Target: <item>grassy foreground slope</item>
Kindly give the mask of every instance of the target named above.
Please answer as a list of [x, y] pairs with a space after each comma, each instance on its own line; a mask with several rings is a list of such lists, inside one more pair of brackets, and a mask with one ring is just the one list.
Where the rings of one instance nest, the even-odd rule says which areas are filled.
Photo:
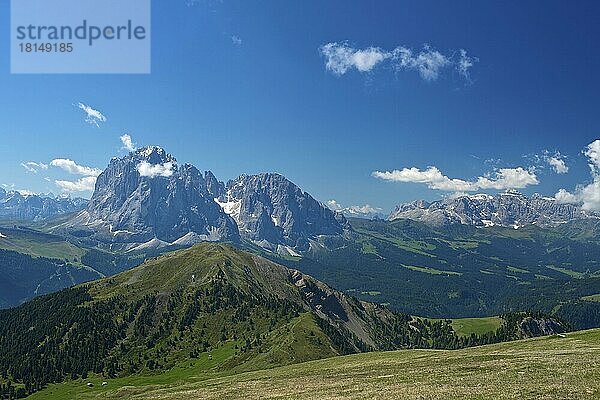
[[34, 395], [33, 399], [75, 398], [82, 399], [217, 399], [438, 399], [594, 399], [600, 397], [600, 329], [567, 334], [565, 338], [556, 336], [505, 343], [453, 351], [437, 350], [409, 350], [359, 354], [303, 363], [267, 370], [224, 376], [218, 376], [202, 368], [182, 382], [180, 375], [171, 371], [172, 381], [109, 381], [106, 387], [87, 388], [84, 380], [56, 385]]

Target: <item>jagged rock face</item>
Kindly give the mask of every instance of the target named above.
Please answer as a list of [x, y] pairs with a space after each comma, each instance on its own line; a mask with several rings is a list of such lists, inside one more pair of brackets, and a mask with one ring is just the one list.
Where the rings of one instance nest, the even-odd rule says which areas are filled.
[[420, 201], [398, 206], [390, 216], [389, 220], [404, 219], [410, 219], [419, 221], [431, 226], [440, 227], [455, 224], [478, 226], [509, 226], [517, 228], [529, 224], [535, 224], [545, 226], [568, 222], [576, 219], [590, 217], [579, 206], [571, 204], [562, 204], [551, 198], [546, 198], [536, 195], [530, 198], [515, 191], [508, 191], [494, 196], [482, 194], [463, 196], [449, 200], [438, 201], [431, 203]]
[[147, 147], [133, 152], [121, 159], [113, 158], [105, 171], [98, 176], [94, 193], [87, 207], [64, 226], [79, 237], [87, 237], [106, 243], [127, 243], [136, 245], [127, 248], [146, 247], [162, 247], [170, 244], [189, 245], [202, 241], [239, 240], [241, 236], [265, 248], [285, 254], [294, 255], [310, 248], [310, 239], [316, 239], [321, 235], [340, 235], [350, 226], [343, 216], [330, 210], [279, 174], [243, 175], [225, 185], [208, 170], [203, 174], [194, 166], [187, 164], [178, 167], [176, 159], [159, 147]]
[[264, 247], [275, 249], [279, 246], [285, 246], [301, 251], [308, 250], [310, 244], [309, 240], [320, 235], [340, 235], [348, 227], [348, 223], [343, 216], [334, 212], [317, 201], [307, 193], [281, 175], [272, 173], [255, 175], [243, 175], [228, 183], [223, 194], [216, 199], [226, 212], [236, 220], [242, 236]]
[[0, 218], [33, 221], [39, 221], [54, 217], [59, 215], [78, 211], [85, 207], [87, 203], [86, 199], [73, 198], [66, 196], [55, 197], [39, 195], [23, 195], [16, 191], [6, 191], [0, 188]]
[[96, 237], [105, 241], [130, 242], [142, 243], [157, 239], [164, 242], [171, 243], [192, 235], [198, 240], [237, 240], [239, 236], [235, 222], [214, 201], [208, 191], [205, 177], [192, 165], [186, 164], [178, 167], [176, 159], [158, 147], [146, 147], [138, 150], [121, 159], [113, 158], [107, 169], [98, 177], [94, 193], [86, 209], [69, 222], [71, 227], [85, 227], [93, 229], [100, 229]]
[[205, 174], [206, 188], [212, 199], [220, 197], [224, 195], [226, 191], [225, 186], [223, 182], [218, 181], [214, 174], [210, 171], [206, 171]]

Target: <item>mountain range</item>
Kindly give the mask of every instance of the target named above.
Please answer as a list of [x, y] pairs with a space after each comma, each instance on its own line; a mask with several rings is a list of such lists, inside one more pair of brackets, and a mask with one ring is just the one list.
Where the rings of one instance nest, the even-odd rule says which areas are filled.
[[[342, 208], [335, 204], [332, 210], [280, 174], [268, 173], [253, 175], [244, 174], [226, 183], [219, 181], [211, 171], [202, 172], [190, 164], [178, 165], [176, 158], [157, 145], [139, 149], [121, 158], [113, 158], [97, 179], [94, 192], [90, 200], [65, 196], [24, 195], [17, 191], [0, 190], [0, 219], [41, 221], [76, 212], [73, 217], [56, 225], [52, 231], [60, 234], [67, 233], [94, 245], [104, 245], [125, 250], [166, 247], [172, 245], [187, 246], [204, 241], [227, 241], [236, 243], [245, 240], [277, 254], [299, 256], [332, 237], [346, 237], [351, 230], [345, 216], [378, 218], [379, 213], [355, 208]], [[530, 225], [549, 227], [573, 221], [600, 218], [600, 214], [582, 210], [579, 205], [559, 203], [556, 199], [534, 195], [530, 197], [513, 190], [494, 195], [484, 194], [465, 195], [431, 202], [423, 200], [398, 205], [387, 219], [392, 221], [404, 219], [414, 220], [435, 228], [463, 225], [482, 227], [500, 226], [518, 228]]]
[[69, 196], [60, 196], [27, 194], [23, 194], [18, 191], [6, 191], [0, 187], [0, 219], [11, 220], [16, 220], [39, 221], [65, 214], [75, 212], [84, 208], [87, 204], [87, 200], [80, 198], [72, 198]]
[[493, 196], [486, 194], [465, 195], [450, 199], [446, 199], [429, 203], [421, 200], [397, 206], [389, 217], [390, 221], [402, 219], [408, 219], [418, 221], [434, 227], [441, 227], [458, 224], [480, 227], [500, 226], [517, 228], [532, 224], [544, 227], [567, 223], [579, 219], [600, 218], [600, 214], [584, 211], [579, 205], [560, 203], [556, 199], [536, 195], [528, 197], [514, 190], [510, 190]]
[[[100, 277], [114, 275], [162, 252], [188, 247], [199, 242], [227, 242], [309, 274], [361, 299], [389, 304], [394, 310], [433, 317], [468, 317], [492, 315], [525, 308], [560, 312], [575, 318], [579, 327], [595, 326], [594, 305], [583, 299], [598, 293], [600, 237], [600, 220], [596, 214], [583, 211], [580, 207], [537, 196], [530, 197], [511, 191], [495, 195], [477, 194], [430, 203], [422, 201], [399, 206], [388, 220], [379, 219], [345, 218], [342, 212], [333, 211], [281, 175], [273, 173], [240, 176], [226, 183], [219, 181], [211, 171], [201, 172], [190, 164], [179, 165], [176, 159], [159, 146], [140, 148], [120, 158], [113, 158], [98, 178], [92, 198], [87, 202], [64, 198], [83, 209], [19, 226], [12, 221], [0, 226], [0, 275], [5, 281], [0, 307], [12, 307], [38, 295]], [[34, 259], [43, 258], [50, 261], [33, 276], [11, 252], [21, 253]], [[28, 275], [36, 277], [29, 282], [22, 282]]]
[[162, 247], [170, 245], [189, 245], [203, 241], [228, 241], [236, 243], [244, 239], [262, 247], [285, 255], [299, 255], [298, 252], [308, 250], [312, 241], [318, 241], [321, 236], [341, 235], [350, 228], [344, 217], [326, 207], [281, 175], [273, 173], [242, 176], [225, 184], [217, 180], [210, 170], [203, 173], [191, 164], [178, 165], [176, 159], [158, 146], [142, 148], [122, 158], [113, 158], [107, 167], [98, 177], [93, 195], [85, 208], [67, 221], [55, 227], [55, 232], [66, 232], [90, 243], [110, 244], [126, 250]]

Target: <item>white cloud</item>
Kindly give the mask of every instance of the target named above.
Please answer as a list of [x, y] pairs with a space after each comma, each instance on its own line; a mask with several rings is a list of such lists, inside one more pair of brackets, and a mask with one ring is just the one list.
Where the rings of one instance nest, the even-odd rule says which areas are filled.
[[337, 202], [337, 201], [333, 199], [328, 201], [327, 200], [327, 205], [331, 210], [340, 212], [346, 215], [356, 215], [358, 216], [373, 215], [377, 214], [383, 211], [382, 208], [376, 207], [366, 204], [361, 206], [357, 205], [354, 206], [344, 207]]
[[427, 46], [418, 54], [414, 56], [412, 50], [402, 47], [395, 49], [393, 53], [393, 58], [398, 61], [396, 67], [399, 69], [410, 69], [418, 71], [422, 78], [427, 81], [432, 81], [437, 79], [442, 69], [452, 64], [451, 60], [439, 52], [431, 49]]
[[14, 190], [23, 196], [32, 196], [36, 195], [36, 193], [32, 191], [25, 189], [16, 189], [18, 190]]
[[37, 174], [39, 170], [46, 170], [48, 169], [48, 165], [43, 163], [39, 163], [30, 161], [30, 162], [21, 163], [21, 166], [27, 170], [27, 171], [32, 173]]
[[534, 170], [527, 170], [521, 167], [516, 168], [502, 168], [495, 172], [492, 177], [479, 177], [476, 183], [477, 189], [495, 189], [499, 190], [510, 189], [520, 189], [528, 186], [540, 184]]
[[90, 124], [95, 125], [97, 128], [101, 122], [106, 122], [107, 118], [99, 111], [83, 103], [79, 102], [76, 106], [77, 107], [85, 112], [86, 116], [85, 121]]
[[147, 161], [143, 161], [137, 165], [137, 169], [140, 174], [140, 176], [153, 178], [158, 176], [165, 177], [169, 177], [173, 175], [174, 163], [169, 162], [162, 164], [151, 164]]
[[577, 196], [569, 192], [564, 189], [560, 189], [555, 195], [555, 198], [558, 202], [563, 203], [577, 203], [579, 200]]
[[566, 164], [564, 157], [558, 151], [553, 155], [546, 154], [543, 159], [550, 165], [557, 174], [564, 174], [568, 172], [570, 168]]
[[100, 169], [84, 166], [78, 165], [73, 161], [69, 159], [55, 159], [50, 162], [50, 165], [63, 169], [71, 174], [87, 176], [92, 176], [96, 177], [102, 173]]
[[378, 47], [369, 47], [365, 49], [357, 49], [350, 46], [345, 42], [339, 43], [333, 42], [322, 45], [319, 49], [320, 53], [324, 56], [326, 69], [339, 76], [344, 74], [353, 69], [362, 72], [368, 72], [372, 70], [378, 65], [388, 60], [396, 70], [416, 70], [425, 81], [432, 81], [438, 79], [442, 71], [446, 69], [453, 69], [464, 78], [469, 79], [469, 71], [478, 60], [477, 58], [468, 56], [466, 50], [460, 48], [458, 57], [454, 55], [445, 55], [427, 45], [420, 51], [416, 52], [404, 46], [400, 46], [391, 51], [386, 51]]
[[600, 174], [600, 139], [599, 139], [589, 144], [584, 152], [585, 156], [589, 158], [589, 165], [592, 171], [592, 173], [597, 175]]
[[130, 135], [129, 134], [125, 134], [119, 137], [121, 141], [123, 146], [122, 149], [124, 149], [130, 152], [137, 150]]
[[460, 49], [459, 51], [460, 55], [456, 67], [459, 74], [469, 81], [470, 81], [470, 74], [469, 70], [475, 65], [473, 64], [480, 60], [476, 57], [469, 57], [465, 49]]
[[527, 160], [531, 165], [535, 166], [536, 169], [541, 170], [545, 170], [548, 166], [557, 174], [565, 174], [569, 172], [569, 167], [566, 162], [567, 157], [562, 154], [558, 151], [543, 150], [540, 154], [529, 154], [523, 155], [523, 159]]
[[415, 167], [400, 170], [386, 171], [375, 171], [372, 175], [377, 178], [389, 181], [419, 183], [425, 184], [431, 189], [452, 192], [470, 192], [485, 189], [517, 189], [524, 188], [530, 185], [535, 185], [539, 183], [534, 171], [528, 171], [521, 167], [500, 169], [490, 176], [482, 176], [473, 181], [469, 181], [465, 180], [447, 177], [436, 167], [432, 166], [425, 170], [421, 170]]
[[235, 35], [233, 35], [230, 37], [233, 44], [238, 46], [242, 45], [243, 41], [242, 40], [239, 36]]
[[54, 183], [64, 191], [69, 192], [82, 192], [93, 191], [95, 188], [95, 183], [97, 178], [94, 176], [87, 176], [74, 181], [56, 180]]
[[382, 211], [382, 208], [376, 207], [374, 207], [368, 204], [366, 204], [362, 206], [352, 206], [348, 207], [345, 209], [347, 213], [361, 215], [374, 214], [378, 213]]
[[342, 209], [343, 208], [336, 200], [332, 199], [327, 201], [327, 206], [332, 210], [337, 211]]
[[600, 139], [598, 139], [588, 145], [583, 153], [588, 159], [588, 164], [591, 170], [592, 182], [586, 185], [578, 185], [573, 193], [564, 189], [560, 189], [555, 195], [557, 201], [565, 203], [581, 203], [583, 210], [600, 211]]
[[564, 203], [577, 203], [581, 204], [584, 210], [595, 211], [600, 211], [600, 177], [595, 177], [593, 182], [587, 185], [578, 185], [573, 193], [561, 188], [555, 195], [555, 199], [559, 202]]
[[441, 171], [436, 167], [432, 166], [423, 171], [415, 167], [409, 168], [405, 168], [401, 170], [385, 171], [375, 171], [372, 175], [377, 178], [390, 181], [399, 182], [407, 182], [427, 184], [428, 187], [432, 189], [447, 191], [470, 191], [474, 190], [474, 184], [460, 179], [451, 179], [441, 173]]
[[371, 70], [382, 61], [391, 57], [391, 53], [385, 52], [379, 48], [371, 47], [364, 50], [358, 50], [351, 47], [344, 43], [328, 43], [320, 47], [320, 52], [326, 59], [326, 69], [337, 75], [342, 75], [352, 68], [356, 68], [359, 72], [366, 72]]

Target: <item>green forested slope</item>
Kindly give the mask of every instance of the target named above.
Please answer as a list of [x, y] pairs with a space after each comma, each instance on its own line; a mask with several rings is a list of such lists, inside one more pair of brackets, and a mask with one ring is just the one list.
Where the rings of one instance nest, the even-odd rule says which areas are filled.
[[284, 365], [342, 354], [370, 351], [410, 348], [457, 348], [565, 330], [563, 323], [537, 315], [505, 314], [505, 323], [495, 332], [461, 337], [454, 332], [450, 321], [432, 321], [394, 313], [382, 306], [357, 300], [333, 289], [311, 277], [227, 245], [205, 243], [187, 249], [165, 254], [124, 273], [38, 298], [15, 309], [0, 311], [0, 383], [16, 382], [22, 385], [20, 395], [42, 389], [47, 383], [101, 376], [105, 379], [126, 379], [130, 377], [152, 377], [168, 371], [187, 370], [186, 365], [204, 361], [213, 353], [222, 355], [214, 371], [230, 373]]

